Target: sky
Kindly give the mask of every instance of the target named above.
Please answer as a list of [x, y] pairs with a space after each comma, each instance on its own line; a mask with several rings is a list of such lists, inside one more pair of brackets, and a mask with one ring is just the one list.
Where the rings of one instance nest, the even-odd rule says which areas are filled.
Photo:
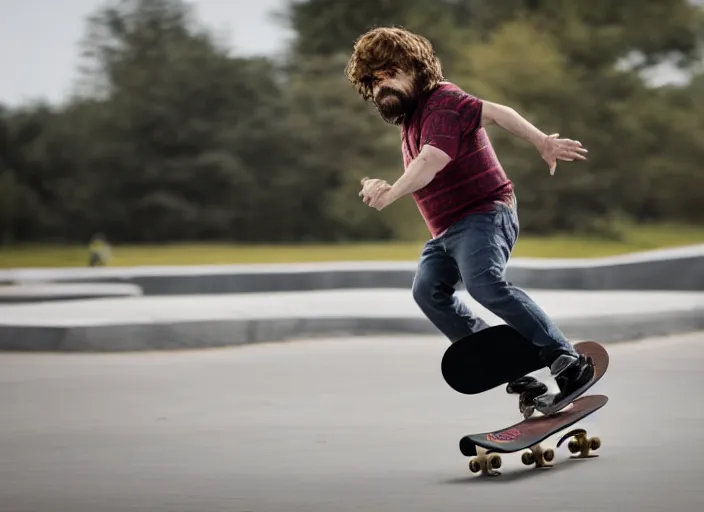
[[[39, 99], [55, 103], [63, 101], [71, 92], [75, 84], [77, 67], [79, 63], [79, 43], [84, 34], [86, 17], [104, 2], [100, 0], [0, 0], [0, 68], [3, 72], [0, 81], [0, 104], [13, 106]], [[285, 47], [291, 34], [287, 29], [271, 18], [272, 11], [283, 8], [286, 0], [191, 0], [199, 20], [215, 31], [230, 44], [234, 52], [241, 55], [274, 55]], [[677, 74], [666, 69], [659, 70], [653, 75], [656, 82], [678, 80]]]
[[[80, 58], [78, 45], [84, 34], [86, 17], [104, 3], [100, 0], [0, 0], [0, 67], [2, 74], [0, 81], [0, 104], [13, 106], [38, 99], [47, 100], [54, 103], [63, 101], [72, 91], [76, 78], [76, 71]], [[271, 12], [284, 6], [285, 0], [191, 0], [198, 19], [230, 43], [235, 53], [243, 55], [273, 55], [286, 46], [290, 34], [287, 29], [271, 19]]]

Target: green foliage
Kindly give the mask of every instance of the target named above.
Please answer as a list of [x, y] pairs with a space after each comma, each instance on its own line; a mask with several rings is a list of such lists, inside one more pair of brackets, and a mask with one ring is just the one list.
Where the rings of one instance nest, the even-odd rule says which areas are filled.
[[[381, 212], [365, 207], [357, 195], [364, 175], [394, 181], [403, 171], [398, 130], [382, 121], [372, 106], [361, 102], [342, 72], [356, 37], [376, 25], [400, 25], [423, 34], [434, 43], [447, 77], [478, 97], [510, 105], [544, 131], [578, 139], [590, 149], [588, 162], [561, 163], [553, 178], [534, 148], [496, 127], [490, 130], [499, 158], [517, 187], [523, 233], [583, 232], [618, 237], [624, 224], [666, 221], [696, 223], [704, 221], [700, 190], [704, 190], [704, 76], [701, 71], [702, 9], [683, 0], [566, 2], [555, 0], [472, 0], [290, 1], [282, 15], [296, 35], [283, 65], [261, 58], [238, 58], [218, 43], [181, 0], [119, 0], [103, 5], [88, 20], [83, 44], [82, 93], [60, 109], [38, 104], [0, 110], [0, 244], [34, 241], [84, 241], [99, 230], [114, 242], [220, 241], [293, 243], [356, 240], [423, 240], [428, 233], [410, 197]], [[651, 88], [639, 72], [667, 59], [698, 72], [689, 85]]]

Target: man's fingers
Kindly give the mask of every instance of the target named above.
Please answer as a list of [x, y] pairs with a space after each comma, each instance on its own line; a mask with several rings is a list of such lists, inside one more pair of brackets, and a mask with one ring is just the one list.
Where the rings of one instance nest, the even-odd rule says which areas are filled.
[[363, 185], [361, 192], [360, 190], [360, 195], [365, 194], [370, 194], [374, 192], [375, 190], [379, 188], [380, 184], [368, 181]]
[[562, 139], [559, 144], [561, 149], [566, 150], [568, 149], [574, 151], [578, 151], [586, 153], [589, 151], [581, 145], [580, 141], [575, 141], [568, 139]]
[[582, 154], [576, 152], [568, 151], [569, 152], [564, 152], [559, 155], [558, 158], [562, 160], [572, 161], [577, 160], [586, 160], [586, 156]]
[[582, 161], [586, 160], [587, 149], [583, 147], [580, 141], [569, 139], [556, 139], [560, 134], [552, 134], [548, 136], [551, 140], [548, 144], [549, 148], [546, 153], [551, 156], [546, 159], [549, 165], [550, 175], [554, 175], [556, 170], [557, 161], [565, 161], [572, 162], [576, 160]]
[[363, 198], [363, 202], [368, 205], [373, 201], [375, 201], [380, 196], [382, 192], [381, 187], [375, 187], [377, 188], [366, 190], [362, 190], [358, 195]]

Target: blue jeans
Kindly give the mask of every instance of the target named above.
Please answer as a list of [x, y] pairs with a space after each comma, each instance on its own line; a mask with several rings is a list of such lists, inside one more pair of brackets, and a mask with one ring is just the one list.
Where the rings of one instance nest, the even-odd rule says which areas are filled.
[[511, 205], [497, 201], [493, 211], [468, 215], [453, 225], [441, 236], [427, 242], [422, 253], [412, 289], [414, 300], [428, 318], [452, 343], [489, 326], [486, 322], [472, 313], [465, 303], [454, 295], [456, 284], [461, 280], [471, 297], [539, 347], [541, 356], [546, 362], [546, 367], [562, 353], [576, 354], [573, 347], [547, 315], [524, 291], [505, 280], [504, 271], [520, 232], [515, 197]]

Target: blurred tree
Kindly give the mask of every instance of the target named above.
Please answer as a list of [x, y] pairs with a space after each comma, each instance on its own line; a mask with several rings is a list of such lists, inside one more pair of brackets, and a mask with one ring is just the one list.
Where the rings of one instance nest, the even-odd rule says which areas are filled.
[[461, 42], [467, 40], [468, 34], [456, 20], [454, 3], [449, 0], [439, 0], [432, 2], [421, 0], [337, 0], [333, 2], [326, 0], [288, 0], [278, 16], [286, 26], [293, 30], [294, 38], [290, 51], [292, 58], [328, 57], [336, 54], [348, 56], [355, 41], [362, 33], [376, 26], [401, 26], [421, 34], [432, 42], [438, 55], [443, 59], [445, 71], [451, 73], [454, 54]]
[[642, 118], [642, 128], [649, 135], [648, 142], [644, 147], [644, 164], [640, 171], [643, 183], [647, 185], [636, 198], [634, 208], [640, 218], [646, 221], [655, 220], [664, 220], [698, 222], [704, 221], [704, 210], [701, 206], [704, 177], [702, 166], [704, 159], [704, 76], [700, 72], [687, 87], [665, 87], [654, 91], [648, 102], [649, 106]]
[[2, 183], [0, 197], [0, 216], [2, 220], [4, 242], [8, 243], [16, 239], [26, 239], [36, 234], [44, 226], [61, 227], [62, 220], [53, 214], [52, 208], [59, 199], [54, 187], [72, 171], [61, 158], [64, 149], [54, 143], [51, 132], [57, 115], [44, 105], [32, 105], [6, 114], [0, 123], [0, 179]]
[[297, 118], [298, 133], [307, 139], [306, 169], [313, 178], [308, 184], [316, 193], [326, 210], [320, 212], [328, 227], [327, 239], [419, 238], [428, 235], [423, 222], [413, 202], [401, 202], [380, 213], [365, 207], [358, 196], [361, 178], [365, 176], [382, 177], [394, 182], [403, 172], [398, 129], [383, 122], [371, 104], [364, 104], [352, 91], [342, 72], [355, 39], [369, 28], [380, 25], [400, 25], [419, 32], [432, 41], [437, 52], [443, 59], [445, 72], [451, 70], [455, 50], [461, 50], [466, 34], [456, 24], [445, 2], [428, 3], [418, 0], [349, 1], [329, 2], [325, 0], [290, 1], [280, 16], [294, 31], [295, 35], [287, 64], [291, 102]]
[[278, 123], [287, 116], [288, 107], [282, 100], [275, 68], [265, 59], [234, 59], [204, 30], [198, 28], [185, 4], [176, 0], [131, 0], [100, 9], [90, 20], [85, 55], [90, 59], [96, 98], [107, 97], [99, 107], [105, 111], [98, 129], [105, 139], [121, 142], [118, 149], [94, 155], [90, 165], [105, 174], [100, 193], [106, 206], [105, 219], [112, 239], [134, 236], [138, 240], [162, 240], [209, 237], [247, 240], [268, 239], [279, 234], [277, 224], [286, 210], [286, 203], [274, 202], [264, 209], [269, 197], [266, 191], [281, 173], [290, 172], [293, 149]]
[[[499, 129], [491, 129], [500, 157], [521, 195], [523, 230], [535, 232], [574, 230], [612, 234], [612, 221], [628, 216], [639, 218], [638, 207], [650, 186], [635, 169], [642, 168], [650, 155], [642, 151], [650, 136], [639, 121], [653, 95], [638, 73], [645, 68], [666, 59], [687, 65], [698, 57], [702, 10], [682, 0], [666, 5], [658, 1], [580, 4], [555, 0], [510, 0], [498, 3], [485, 0], [443, 0], [435, 2], [397, 1], [365, 2], [310, 0], [289, 2], [287, 13], [289, 23], [296, 33], [292, 59], [319, 60], [338, 54], [347, 58], [355, 39], [363, 32], [376, 25], [400, 25], [423, 34], [433, 42], [448, 77], [476, 96], [512, 105], [545, 130], [580, 139], [591, 150], [587, 164], [560, 165], [557, 177], [550, 177], [537, 152]], [[369, 217], [340, 196], [333, 202], [347, 219]], [[379, 138], [374, 119], [354, 136], [372, 141]], [[311, 87], [324, 82], [320, 75], [308, 76]], [[358, 115], [352, 105], [345, 115], [348, 119]], [[349, 195], [357, 184], [350, 178], [346, 191]], [[387, 145], [384, 151], [397, 152], [398, 146]], [[385, 232], [394, 233], [393, 225], [388, 225]]]
[[[434, 43], [447, 77], [478, 97], [511, 105], [544, 130], [579, 139], [591, 150], [587, 163], [561, 164], [553, 178], [535, 150], [494, 126], [491, 131], [501, 160], [518, 189], [523, 231], [546, 233], [557, 230], [588, 231], [617, 235], [621, 218], [643, 222], [669, 220], [702, 222], [701, 191], [704, 186], [704, 79], [701, 72], [702, 8], [682, 0], [578, 3], [558, 0], [472, 0], [290, 1], [282, 16], [296, 36], [282, 66], [268, 59], [234, 57], [195, 17], [188, 4], [180, 0], [110, 0], [89, 18], [84, 39], [83, 93], [59, 109], [40, 104], [0, 110], [0, 241], [63, 240], [87, 241], [92, 232], [105, 232], [112, 241], [226, 240], [280, 242], [427, 237], [427, 232], [412, 200], [402, 201], [380, 213], [363, 205], [357, 194], [363, 175], [395, 180], [403, 172], [398, 129], [381, 121], [372, 105], [361, 102], [342, 73], [356, 37], [375, 25], [399, 25], [421, 33]], [[665, 60], [696, 73], [690, 85], [650, 87], [641, 72]]]
[[520, 20], [532, 22], [540, 32], [552, 35], [559, 43], [560, 50], [568, 59], [570, 65], [593, 70], [611, 66], [622, 58], [637, 57], [636, 66], [641, 68], [654, 65], [664, 60], [673, 60], [686, 67], [697, 61], [700, 55], [702, 30], [704, 16], [701, 6], [685, 0], [624, 0], [617, 2], [606, 0], [596, 0], [590, 3], [561, 0], [506, 0], [499, 2], [488, 0], [447, 0], [454, 8], [454, 13], [460, 23], [467, 28], [478, 40], [485, 40], [505, 23]]
[[307, 178], [294, 190], [308, 204], [307, 209], [316, 208], [322, 237], [329, 240], [394, 238], [416, 225], [419, 217], [407, 215], [409, 204], [379, 213], [364, 206], [358, 195], [361, 177], [371, 175], [384, 177], [390, 180], [396, 180], [403, 171], [398, 130], [383, 122], [373, 107], [360, 101], [349, 89], [349, 83], [340, 71], [346, 61], [345, 56], [301, 58], [297, 67], [291, 71], [287, 96], [292, 105], [296, 132], [300, 138], [299, 146], [304, 154], [303, 166]]

